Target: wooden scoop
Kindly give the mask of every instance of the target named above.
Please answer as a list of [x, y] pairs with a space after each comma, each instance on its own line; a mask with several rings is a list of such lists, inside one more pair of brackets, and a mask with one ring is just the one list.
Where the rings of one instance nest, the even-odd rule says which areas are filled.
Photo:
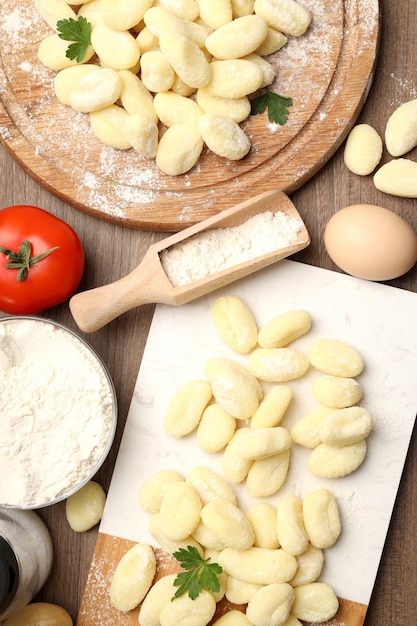
[[73, 295], [69, 304], [71, 312], [79, 328], [85, 332], [94, 332], [125, 312], [140, 305], [150, 303], [162, 303], [179, 306], [239, 279], [307, 247], [311, 241], [304, 224], [298, 235], [296, 241], [289, 245], [182, 286], [174, 287], [168, 278], [163, 268], [160, 257], [161, 251], [172, 247], [190, 237], [211, 229], [237, 226], [256, 214], [271, 211], [275, 214], [278, 210], [301, 219], [295, 207], [286, 195], [280, 191], [268, 191], [237, 205], [201, 222], [151, 245], [137, 267], [125, 277], [110, 284]]

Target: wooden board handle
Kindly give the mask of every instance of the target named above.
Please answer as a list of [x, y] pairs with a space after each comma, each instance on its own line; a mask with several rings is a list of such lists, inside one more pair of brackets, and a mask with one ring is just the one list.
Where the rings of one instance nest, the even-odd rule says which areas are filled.
[[69, 303], [70, 310], [79, 328], [83, 331], [88, 333], [95, 332], [125, 312], [133, 308], [142, 304], [150, 303], [152, 300], [145, 291], [140, 298], [134, 283], [133, 284], [131, 273], [116, 282], [79, 293], [73, 296]]
[[115, 282], [82, 292], [73, 296], [69, 303], [70, 310], [79, 328], [83, 331], [88, 333], [95, 332], [119, 316], [131, 309], [144, 304], [155, 303], [161, 303], [174, 304], [173, 288], [162, 268], [158, 253], [158, 244], [153, 244], [148, 249], [139, 265], [131, 272]]

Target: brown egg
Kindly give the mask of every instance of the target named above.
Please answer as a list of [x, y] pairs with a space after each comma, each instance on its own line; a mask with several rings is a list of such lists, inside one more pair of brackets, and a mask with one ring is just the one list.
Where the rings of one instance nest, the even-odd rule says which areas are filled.
[[329, 221], [324, 232], [324, 241], [327, 252], [336, 265], [348, 274], [364, 279], [376, 281], [385, 281], [401, 276], [411, 269], [417, 261], [417, 234], [409, 223], [393, 212], [380, 206], [363, 204], [349, 206], [339, 210]]

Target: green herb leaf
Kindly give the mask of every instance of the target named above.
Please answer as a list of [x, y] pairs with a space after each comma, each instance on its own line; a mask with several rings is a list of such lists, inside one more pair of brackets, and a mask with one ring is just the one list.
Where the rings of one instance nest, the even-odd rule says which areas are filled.
[[203, 559], [196, 548], [192, 546], [187, 546], [187, 549], [181, 548], [173, 554], [185, 571], [178, 574], [174, 581], [174, 586], [178, 588], [172, 599], [173, 600], [188, 592], [189, 597], [193, 600], [197, 598], [203, 589], [213, 592], [218, 592], [220, 589], [220, 584], [217, 577], [222, 571], [221, 566], [216, 563], [209, 563], [210, 559]]
[[66, 57], [72, 60], [76, 59], [77, 63], [81, 63], [85, 56], [88, 47], [91, 43], [91, 35], [92, 27], [85, 17], [79, 16], [77, 20], [71, 18], [59, 20], [57, 23], [58, 36], [65, 41], [73, 42], [68, 47], [66, 53]]
[[289, 109], [293, 104], [292, 98], [282, 96], [267, 89], [264, 93], [256, 97], [251, 100], [251, 114], [254, 115], [263, 113], [267, 108], [268, 112], [268, 117], [269, 121], [280, 125], [285, 125], [289, 115]]
[[60, 247], [56, 246], [36, 256], [31, 256], [31, 243], [27, 240], [23, 240], [21, 243], [17, 252], [7, 248], [0, 246], [0, 253], [2, 253], [6, 256], [8, 260], [4, 266], [8, 269], [17, 269], [16, 280], [19, 282], [23, 282], [27, 278], [30, 268]]

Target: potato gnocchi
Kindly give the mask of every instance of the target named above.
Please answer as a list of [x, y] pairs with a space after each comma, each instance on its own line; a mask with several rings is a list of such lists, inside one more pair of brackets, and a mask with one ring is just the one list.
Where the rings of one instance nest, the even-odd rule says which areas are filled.
[[202, 504], [198, 493], [194, 486], [187, 482], [178, 481], [170, 484], [166, 489], [163, 495], [159, 512], [159, 522], [161, 531], [168, 540], [175, 541], [185, 539], [192, 534], [199, 522], [202, 509]]
[[227, 500], [234, 504], [238, 503], [232, 487], [227, 482], [227, 481], [213, 471], [203, 466], [196, 466], [191, 470], [189, 471], [186, 477], [186, 481], [193, 485], [197, 491], [203, 506], [214, 500], [221, 498]]
[[232, 438], [227, 445], [222, 456], [222, 466], [223, 472], [229, 481], [234, 484], [240, 484], [245, 480], [252, 465], [252, 461], [248, 459], [244, 459], [239, 453], [239, 440], [246, 435], [244, 434], [251, 431], [248, 427], [241, 427], [236, 430]]
[[353, 406], [338, 410], [329, 412], [324, 419], [320, 428], [320, 437], [323, 443], [333, 446], [342, 446], [352, 444], [368, 437], [372, 429], [372, 420], [368, 411], [362, 407], [357, 406]]
[[328, 490], [323, 488], [309, 493], [305, 495], [302, 501], [302, 517], [305, 530], [311, 544], [316, 548], [323, 549], [331, 547], [337, 540], [341, 532], [341, 522], [339, 510], [337, 503], [333, 495]]
[[309, 367], [309, 361], [306, 354], [289, 347], [283, 348], [258, 348], [252, 352], [249, 358], [249, 368], [255, 376], [264, 381], [269, 382], [287, 382], [302, 377], [307, 371]]
[[293, 398], [293, 390], [287, 385], [281, 384], [273, 386], [271, 390], [265, 394], [258, 408], [252, 417], [250, 422], [251, 428], [266, 427], [274, 427], [279, 425], [283, 419], [288, 408]]
[[160, 623], [160, 614], [164, 607], [171, 605], [171, 601], [176, 589], [173, 584], [177, 574], [169, 574], [155, 581], [149, 590], [142, 603], [140, 609], [140, 622], [141, 626], [153, 626]]
[[219, 539], [225, 546], [240, 550], [245, 550], [253, 545], [255, 537], [252, 527], [245, 514], [241, 511], [239, 507], [226, 499], [217, 498], [205, 505], [201, 511], [201, 518], [203, 522]]
[[[297, 37], [305, 33], [311, 23], [311, 14], [295, 0], [143, 0], [105, 0], [81, 3], [72, 8], [65, 1], [35, 0], [35, 7], [54, 33], [40, 41], [37, 56], [43, 65], [57, 72], [55, 93], [60, 102], [78, 111], [89, 113], [117, 104], [129, 114], [144, 113], [151, 119], [146, 125], [144, 117], [130, 118], [126, 125], [104, 123], [102, 114], [92, 118], [93, 134], [104, 144], [119, 150], [133, 150], [146, 159], [153, 159], [160, 170], [168, 176], [180, 176], [196, 166], [204, 147], [226, 160], [241, 160], [250, 152], [250, 138], [239, 124], [249, 117], [251, 110], [249, 96], [272, 84], [275, 78], [275, 69], [265, 57], [281, 49], [291, 36]], [[58, 36], [57, 21], [64, 19], [76, 20], [80, 15], [91, 24], [91, 42], [80, 64], [65, 55], [69, 44]], [[61, 79], [60, 75], [67, 69], [91, 62], [97, 69], [116, 72], [112, 80], [102, 72], [87, 80], [68, 73]], [[166, 115], [167, 107], [157, 96], [169, 92], [183, 98], [175, 102], [177, 121]], [[187, 113], [195, 106], [204, 114], [199, 122]], [[145, 110], [135, 103], [135, 92], [146, 105]], [[113, 83], [123, 82], [122, 92]], [[60, 97], [65, 82], [65, 98]]]
[[293, 587], [295, 587], [316, 581], [320, 577], [324, 563], [324, 551], [310, 544], [309, 544], [305, 552], [296, 557], [298, 567], [295, 575], [290, 582]]
[[[237, 296], [221, 296], [213, 302], [212, 317], [214, 327], [225, 343], [237, 354], [246, 355], [248, 366], [227, 357], [215, 357], [208, 360], [204, 369], [207, 381], [205, 400], [208, 406], [201, 411], [202, 396], [188, 384], [178, 391], [171, 405], [188, 389], [190, 407], [195, 401], [201, 406], [180, 436], [196, 432], [198, 447], [209, 454], [221, 452], [223, 474], [233, 484], [244, 483], [250, 495], [257, 498], [268, 497], [279, 491], [286, 481], [291, 459], [291, 444], [297, 444], [312, 450], [307, 466], [312, 473], [320, 477], [335, 478], [355, 472], [365, 459], [367, 447], [365, 441], [372, 431], [372, 418], [364, 407], [358, 405], [363, 395], [363, 389], [357, 378], [364, 370], [364, 360], [358, 351], [346, 342], [333, 338], [322, 338], [312, 341], [305, 352], [296, 349], [291, 345], [310, 330], [313, 321], [307, 311], [297, 310], [281, 313], [258, 330], [257, 322], [246, 304]], [[289, 431], [282, 425], [286, 412], [293, 399], [291, 381], [300, 378], [313, 369], [319, 374], [312, 379], [311, 394], [318, 405], [293, 424]], [[176, 412], [182, 423], [185, 419], [186, 413], [180, 405]], [[211, 393], [214, 401], [209, 400]]]
[[295, 592], [292, 586], [287, 583], [274, 583], [262, 587], [254, 593], [247, 606], [246, 615], [252, 623], [261, 626], [269, 626], [273, 624], [282, 626], [288, 619], [295, 597]]
[[215, 453], [223, 450], [232, 438], [236, 429], [237, 424], [236, 419], [229, 414], [226, 410], [215, 402], [206, 407], [197, 428], [197, 443], [201, 450], [208, 453]]
[[374, 175], [373, 180], [376, 188], [381, 191], [391, 195], [408, 198], [417, 198], [417, 162], [408, 158], [398, 158], [388, 162], [381, 166]]
[[236, 352], [244, 354], [249, 353], [257, 344], [258, 329], [254, 316], [242, 299], [236, 296], [223, 296], [216, 299], [212, 307], [212, 316], [215, 328], [224, 342]]
[[256, 503], [246, 511], [246, 515], [254, 531], [254, 546], [272, 549], [280, 547], [277, 531], [277, 512], [276, 507], [266, 502], [261, 501]]
[[197, 426], [202, 416], [204, 410], [212, 398], [212, 387], [206, 380], [195, 380], [188, 383], [181, 387], [172, 399], [166, 413], [164, 420], [164, 430], [171, 436], [180, 438], [192, 432]]
[[257, 590], [261, 588], [261, 585], [252, 583], [248, 583], [239, 579], [232, 577], [234, 576], [227, 575], [226, 597], [231, 603], [241, 605], [247, 604], [253, 595]]
[[312, 394], [318, 402], [326, 406], [334, 408], [346, 408], [355, 405], [362, 399], [363, 391], [359, 382], [353, 378], [349, 377], [341, 377], [329, 375], [323, 375], [316, 378], [312, 385]]
[[252, 547], [242, 551], [229, 548], [222, 550], [219, 556], [219, 563], [228, 574], [247, 582], [254, 584], [265, 585], [287, 582], [295, 575], [297, 567], [296, 559], [291, 555], [281, 548], [275, 549], [271, 549]]
[[[202, 592], [199, 608], [183, 596], [170, 605], [174, 593], [173, 578], [166, 577], [153, 585], [145, 596], [140, 611], [140, 620], [143, 625], [184, 623], [207, 625], [214, 617], [216, 604], [224, 597], [233, 604], [246, 605], [246, 613], [230, 610], [214, 623], [221, 625], [297, 626], [303, 621], [318, 623], [332, 619], [338, 611], [339, 603], [334, 590], [320, 580], [325, 560], [325, 551], [335, 545], [342, 531], [342, 519], [337, 500], [328, 488], [318, 488], [301, 496], [287, 492], [273, 502], [262, 499], [279, 493], [289, 473], [292, 446], [297, 444], [311, 450], [306, 465], [313, 475], [323, 478], [337, 478], [355, 471], [364, 461], [367, 448], [366, 440], [372, 431], [372, 418], [366, 408], [358, 405], [364, 391], [356, 379], [365, 367], [361, 354], [345, 342], [326, 338], [313, 341], [304, 352], [289, 345], [308, 333], [313, 321], [306, 311], [296, 311], [295, 323], [291, 315], [282, 314], [264, 326], [267, 345], [280, 347], [260, 347], [256, 320], [243, 301], [234, 297], [220, 297], [213, 306], [213, 325], [230, 349], [240, 355], [241, 362], [224, 356], [208, 359], [204, 368], [206, 380], [192, 381], [180, 388], [170, 404], [164, 424], [181, 425], [172, 437], [194, 434], [201, 449], [208, 454], [221, 454], [223, 476], [200, 464], [185, 473], [167, 469], [157, 472], [145, 480], [138, 492], [139, 505], [149, 514], [149, 532], [164, 550], [173, 553], [180, 548], [195, 547], [203, 558], [210, 558], [222, 567], [219, 592]], [[273, 381], [250, 368], [251, 358], [260, 351], [290, 353], [302, 365], [299, 378], [309, 372], [312, 378], [311, 398], [319, 403], [288, 430], [285, 426], [285, 416], [294, 394], [290, 384]], [[245, 510], [241, 506], [233, 486], [241, 483], [255, 502]], [[245, 357], [250, 367], [241, 364]]]
[[301, 498], [293, 494], [288, 494], [280, 500], [277, 506], [277, 534], [279, 543], [286, 551], [295, 556], [298, 556], [306, 552], [309, 543], [309, 539], [304, 525], [303, 512], [303, 506]]
[[211, 593], [203, 589], [199, 596], [193, 601], [188, 595], [184, 595], [178, 598], [173, 602], [163, 607], [159, 615], [160, 626], [178, 626], [179, 623], [185, 626], [205, 626], [209, 623], [215, 612], [216, 603]]
[[295, 596], [293, 605], [291, 610], [296, 617], [310, 623], [325, 622], [331, 619], [336, 613], [339, 606], [339, 602], [333, 589], [327, 584], [320, 582], [315, 582], [301, 586], [295, 588]]
[[153, 549], [147, 544], [139, 543], [136, 544], [126, 552], [119, 562], [112, 578], [109, 592], [111, 604], [117, 609], [124, 612], [129, 611], [134, 608], [141, 602], [148, 592], [151, 587], [156, 570], [156, 558]]
[[305, 415], [299, 420], [295, 424], [291, 429], [290, 433], [293, 441], [307, 448], [314, 448], [322, 442], [321, 437], [321, 425], [328, 413], [332, 411], [331, 407], [323, 405], [318, 405], [318, 406]]
[[276, 493], [284, 484], [288, 473], [290, 461], [290, 448], [280, 453], [261, 459], [254, 460], [249, 469], [246, 479], [246, 487], [248, 491], [253, 497], [260, 498], [270, 496]]
[[388, 152], [394, 157], [401, 157], [414, 148], [417, 144], [417, 98], [404, 103], [394, 110], [387, 122], [385, 130], [385, 141]]
[[181, 482], [185, 480], [184, 475], [175, 470], [162, 470], [152, 475], [147, 481], [142, 484], [138, 494], [138, 499], [142, 509], [149, 513], [157, 513], [160, 509], [164, 493], [169, 485], [173, 482]]
[[375, 169], [381, 160], [383, 151], [383, 143], [379, 134], [373, 127], [368, 124], [358, 124], [350, 131], [345, 145], [344, 154], [344, 162], [346, 166], [351, 172], [361, 176], [365, 176], [371, 174]]
[[[417, 163], [412, 159], [403, 157], [417, 145], [417, 98], [403, 103], [392, 112], [387, 121], [384, 134], [385, 146], [389, 154], [394, 158], [381, 166], [373, 175], [373, 183], [378, 190], [391, 195], [409, 198], [417, 198]], [[367, 124], [359, 124], [352, 129], [345, 144], [344, 157], [345, 165], [354, 173], [364, 176], [372, 173], [380, 162], [383, 150], [383, 141], [377, 131], [371, 126]]]
[[282, 313], [270, 321], [261, 328], [258, 335], [258, 342], [260, 347], [265, 348], [281, 348], [285, 347], [309, 331], [312, 324], [311, 316], [307, 311], [301, 310], [293, 310]]
[[350, 377], [355, 377], [362, 373], [364, 366], [363, 360], [359, 353], [345, 342], [336, 339], [325, 338], [314, 341], [309, 347], [308, 355], [311, 365], [322, 372], [333, 376]]
[[340, 446], [331, 446], [324, 443], [319, 444], [312, 452], [307, 462], [307, 466], [314, 475], [326, 478], [339, 478], [352, 473], [362, 464], [365, 459], [367, 448], [366, 440], [362, 439], [354, 443]]
[[67, 520], [71, 528], [77, 532], [84, 532], [94, 527], [101, 519], [103, 513], [106, 500], [106, 495], [102, 486], [95, 481], [89, 480], [83, 487], [67, 498], [66, 503], [66, 514]]
[[239, 420], [244, 420], [250, 418], [255, 412], [258, 407], [262, 394], [261, 385], [255, 376], [250, 372], [248, 368], [233, 360], [225, 357], [211, 358], [206, 364], [204, 370], [206, 376], [211, 386], [212, 393], [217, 402], [221, 406], [231, 415]]
[[[246, 618], [253, 624], [269, 624], [272, 618], [284, 625], [291, 612], [295, 617], [294, 605], [299, 616], [315, 609], [315, 618], [327, 616], [338, 607], [333, 590], [327, 585], [318, 584], [310, 589], [317, 597], [316, 604], [310, 606], [306, 586], [318, 581], [324, 562], [324, 549], [333, 546], [341, 533], [341, 518], [336, 500], [328, 490], [321, 489], [308, 493], [302, 498], [289, 494], [280, 499], [275, 506], [265, 502], [258, 502], [245, 512], [238, 506], [236, 496], [220, 476], [203, 467], [194, 467], [185, 477], [170, 470], [151, 475], [139, 490], [149, 492], [146, 501], [160, 502], [159, 512], [151, 516], [149, 522], [152, 535], [155, 528], [154, 521], [163, 509], [165, 494], [160, 500], [161, 486], [165, 480], [179, 486], [183, 478], [190, 483], [212, 483], [212, 487], [202, 487], [203, 491], [210, 494], [202, 497], [206, 502], [203, 508], [195, 506], [202, 519], [195, 532], [178, 545], [184, 547], [195, 546], [202, 556], [220, 564], [223, 569], [220, 579], [220, 590], [208, 601], [205, 590], [202, 595], [201, 624], [208, 624], [214, 612], [213, 605], [225, 596], [230, 602], [242, 605], [247, 603]], [[140, 620], [145, 626], [160, 623], [171, 624], [167, 606], [175, 591], [173, 584], [174, 576], [170, 575], [158, 580], [145, 596], [140, 612]], [[183, 603], [179, 603], [174, 613], [178, 618], [185, 619], [188, 598]], [[157, 536], [164, 548], [171, 545], [163, 530], [159, 529]], [[118, 569], [123, 569], [123, 559], [127, 559], [125, 554]], [[156, 496], [150, 496], [153, 488]], [[227, 493], [225, 499], [220, 493]]]
[[248, 460], [253, 461], [267, 458], [288, 450], [291, 444], [291, 438], [288, 430], [279, 426], [277, 427], [272, 427], [249, 429], [243, 437], [239, 439], [238, 447], [239, 455]]

